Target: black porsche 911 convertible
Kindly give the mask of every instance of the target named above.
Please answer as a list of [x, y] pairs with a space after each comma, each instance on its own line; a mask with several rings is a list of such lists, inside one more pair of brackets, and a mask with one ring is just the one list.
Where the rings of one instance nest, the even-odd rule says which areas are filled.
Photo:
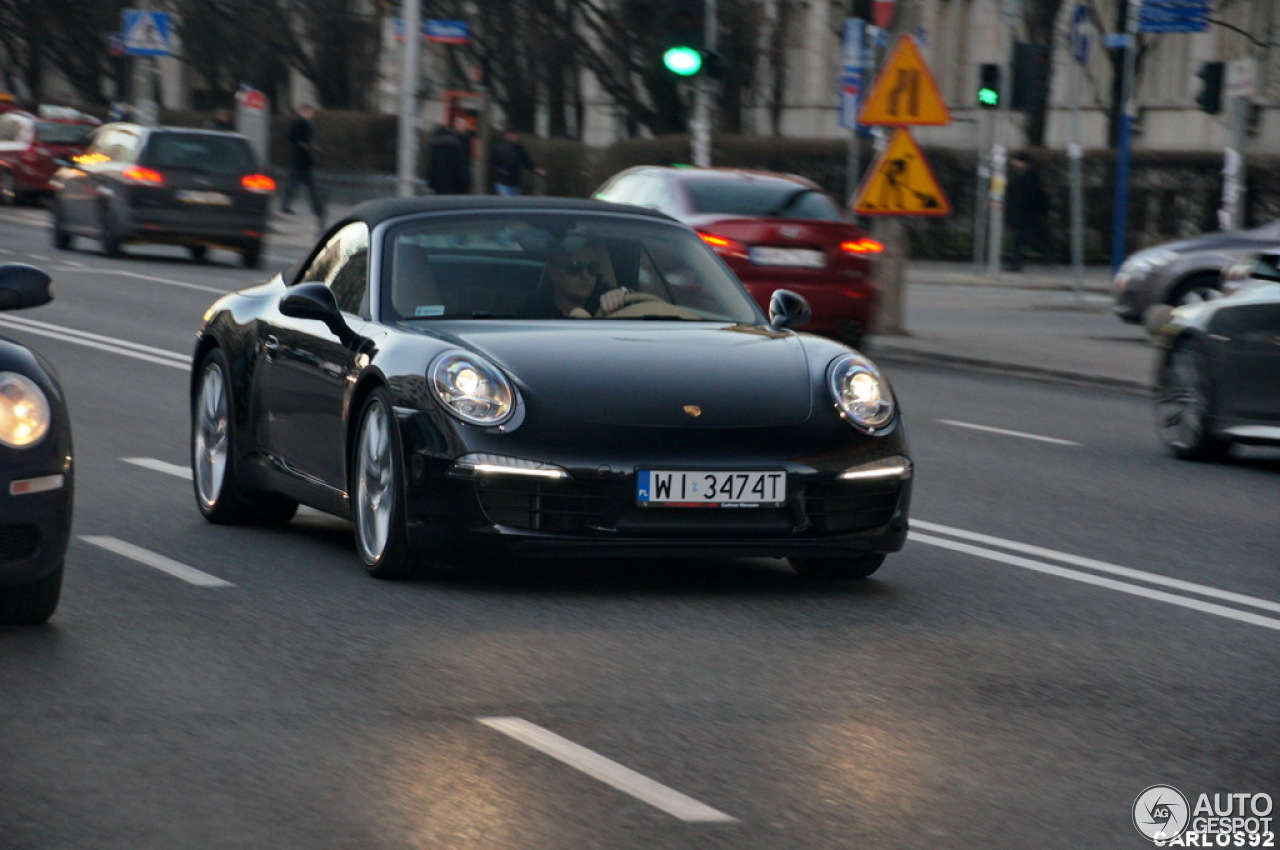
[[836, 578], [865, 578], [906, 541], [912, 471], [901, 413], [886, 378], [864, 355], [835, 341], [794, 331], [809, 315], [805, 301], [779, 290], [767, 319], [731, 271], [692, 230], [657, 212], [596, 201], [557, 198], [427, 197], [368, 201], [329, 229], [302, 263], [264, 283], [223, 297], [208, 310], [197, 337], [191, 382], [193, 480], [203, 516], [218, 523], [285, 523], [300, 503], [351, 520], [360, 557], [375, 578], [404, 578], [480, 555], [553, 556], [720, 556], [787, 558], [796, 573]]
[[[49, 619], [58, 607], [71, 525], [73, 494], [73, 458], [70, 422], [62, 389], [54, 367], [39, 353], [15, 340], [0, 337], [0, 477], [6, 483], [0, 494], [0, 624], [39, 624]], [[24, 309], [48, 303], [52, 298], [50, 277], [42, 270], [28, 264], [0, 264], [0, 311]]]

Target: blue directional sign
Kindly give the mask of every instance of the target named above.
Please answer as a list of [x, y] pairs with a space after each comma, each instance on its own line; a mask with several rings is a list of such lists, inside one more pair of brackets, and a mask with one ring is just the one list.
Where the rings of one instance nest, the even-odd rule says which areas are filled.
[[1207, 28], [1207, 18], [1210, 13], [1210, 0], [1143, 0], [1138, 23], [1138, 31], [1152, 33], [1178, 33], [1201, 32]]
[[430, 42], [460, 45], [466, 45], [470, 42], [469, 25], [466, 20], [428, 19], [425, 22], [426, 35]]
[[1088, 61], [1091, 41], [1089, 31], [1091, 20], [1089, 9], [1084, 3], [1079, 3], [1074, 9], [1071, 22], [1069, 38], [1072, 56], [1077, 63], [1083, 64]]
[[124, 53], [130, 55], [153, 56], [167, 56], [172, 54], [172, 31], [170, 15], [166, 13], [134, 9], [123, 9], [122, 14], [121, 46]]
[[854, 130], [857, 126], [857, 116], [859, 112], [865, 60], [866, 25], [862, 19], [848, 18], [845, 22], [842, 49], [842, 64], [839, 82], [839, 123], [842, 128]]

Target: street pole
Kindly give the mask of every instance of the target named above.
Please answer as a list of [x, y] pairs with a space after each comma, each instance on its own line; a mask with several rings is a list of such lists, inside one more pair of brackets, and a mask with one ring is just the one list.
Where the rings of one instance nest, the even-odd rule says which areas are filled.
[[1003, 70], [1002, 93], [1000, 100], [990, 160], [991, 177], [989, 199], [991, 215], [988, 237], [988, 255], [987, 274], [993, 277], [999, 277], [1005, 219], [1004, 211], [1007, 177], [1007, 144], [1011, 119], [1011, 107], [1013, 79], [1012, 48], [1012, 31], [1017, 22], [1018, 0], [1002, 0], [1002, 21], [999, 30], [999, 54], [1005, 61], [1002, 66]]
[[405, 197], [416, 194], [416, 179], [418, 152], [418, 106], [417, 95], [419, 79], [419, 56], [421, 40], [421, 23], [420, 0], [402, 0], [402, 23], [403, 39], [399, 104], [398, 164], [398, 196]]
[[1073, 274], [1073, 289], [1079, 302], [1083, 301], [1084, 260], [1083, 255], [1083, 227], [1084, 223], [1082, 157], [1080, 108], [1081, 92], [1081, 64], [1085, 57], [1078, 51], [1071, 66], [1071, 108], [1070, 141], [1068, 149], [1070, 194], [1070, 244]]
[[[712, 132], [711, 103], [713, 83], [706, 67], [694, 79], [694, 114], [691, 122], [691, 157], [694, 165], [708, 168], [711, 164], [711, 138]], [[717, 48], [717, 9], [716, 0], [704, 0], [704, 51], [713, 54]]]
[[1128, 0], [1122, 79], [1122, 107], [1119, 124], [1117, 157], [1116, 161], [1111, 256], [1113, 274], [1117, 272], [1127, 253], [1127, 228], [1130, 170], [1131, 127], [1136, 111], [1134, 88], [1134, 78], [1136, 74], [1137, 34], [1143, 0]]

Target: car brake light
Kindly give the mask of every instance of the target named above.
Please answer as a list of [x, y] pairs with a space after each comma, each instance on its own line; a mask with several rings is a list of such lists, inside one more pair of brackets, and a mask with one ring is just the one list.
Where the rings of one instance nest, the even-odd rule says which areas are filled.
[[841, 243], [840, 248], [843, 251], [850, 254], [860, 255], [880, 253], [884, 251], [884, 245], [880, 242], [874, 239], [868, 238], [862, 238], [857, 240], [849, 240]]
[[123, 171], [122, 176], [126, 179], [134, 182], [160, 185], [164, 185], [164, 178], [162, 174], [155, 170], [139, 166], [133, 166]]
[[244, 176], [241, 180], [241, 184], [247, 191], [258, 193], [267, 193], [275, 191], [276, 187], [276, 181], [270, 176], [263, 174], [251, 174]]
[[746, 246], [735, 240], [704, 232], [699, 231], [698, 234], [704, 242], [710, 246], [719, 254], [745, 256], [747, 252]]

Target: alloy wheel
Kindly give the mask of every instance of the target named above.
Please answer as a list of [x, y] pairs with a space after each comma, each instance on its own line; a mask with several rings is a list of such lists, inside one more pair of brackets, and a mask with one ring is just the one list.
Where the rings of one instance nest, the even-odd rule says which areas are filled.
[[361, 556], [367, 564], [375, 564], [382, 558], [387, 546], [396, 505], [394, 458], [386, 408], [381, 404], [372, 404], [368, 409], [362, 423], [357, 450], [355, 507], [357, 538]]
[[217, 504], [224, 488], [228, 459], [229, 412], [226, 399], [225, 378], [218, 363], [211, 362], [206, 365], [202, 379], [196, 414], [194, 469], [197, 489], [202, 505], [206, 508], [211, 508]]

